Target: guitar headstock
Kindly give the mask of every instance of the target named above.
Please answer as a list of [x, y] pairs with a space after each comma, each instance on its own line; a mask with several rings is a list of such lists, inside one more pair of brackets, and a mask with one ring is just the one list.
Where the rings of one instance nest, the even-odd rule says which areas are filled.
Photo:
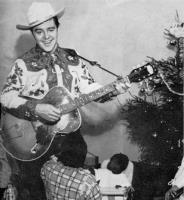
[[143, 65], [142, 66], [131, 71], [131, 72], [128, 76], [129, 81], [132, 83], [136, 83], [141, 82], [141, 81], [154, 75], [158, 72], [157, 68], [152, 66], [150, 63], [147, 63]]

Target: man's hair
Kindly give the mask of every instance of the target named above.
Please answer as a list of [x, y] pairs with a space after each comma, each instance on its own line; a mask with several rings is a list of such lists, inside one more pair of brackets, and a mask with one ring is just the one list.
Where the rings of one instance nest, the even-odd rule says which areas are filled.
[[58, 19], [59, 18], [55, 17], [53, 19], [56, 26], [58, 28], [60, 24]]
[[83, 167], [87, 152], [87, 145], [80, 133], [71, 133], [66, 136], [61, 146], [61, 148], [60, 153], [56, 154], [57, 158], [58, 156], [58, 161], [60, 161], [66, 166], [72, 167], [76, 168]]
[[128, 157], [125, 155], [121, 153], [117, 154], [114, 154], [110, 159], [109, 164], [108, 162], [107, 169], [110, 169], [108, 170], [112, 171], [112, 173], [117, 174], [119, 174], [127, 168], [129, 161]]

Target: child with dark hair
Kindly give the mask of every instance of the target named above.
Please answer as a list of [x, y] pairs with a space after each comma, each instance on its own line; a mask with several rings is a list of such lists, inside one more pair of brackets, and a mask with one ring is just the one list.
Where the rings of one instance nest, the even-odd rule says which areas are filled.
[[61, 150], [56, 156], [59, 159], [57, 160], [61, 162], [66, 166], [72, 167], [76, 168], [83, 167], [87, 152], [87, 145], [83, 138], [80, 134], [72, 133], [70, 133], [65, 137]]
[[82, 136], [75, 133], [69, 133], [65, 138], [62, 144], [60, 152], [54, 156], [52, 156], [52, 159], [46, 162], [43, 166], [41, 170], [41, 177], [44, 183], [47, 199], [51, 200], [58, 199], [63, 199], [67, 200], [76, 199], [81, 200], [85, 199], [86, 200], [90, 199], [101, 200], [101, 195], [100, 191], [99, 186], [96, 181], [94, 176], [87, 170], [83, 168], [83, 167], [87, 152], [87, 145]]
[[108, 168], [111, 172], [120, 176], [122, 174], [126, 176], [129, 182], [133, 188], [134, 189], [133, 196], [133, 200], [151, 200], [153, 196], [154, 191], [153, 184], [154, 177], [153, 172], [155, 175], [155, 171], [149, 165], [139, 162], [137, 162], [129, 160], [128, 156], [124, 154], [120, 153], [118, 153], [113, 155], [110, 159], [106, 160], [102, 163], [102, 168], [104, 169]]
[[117, 154], [114, 154], [111, 158], [108, 164], [107, 165], [107, 169], [108, 169], [114, 173], [115, 174], [119, 174], [126, 169], [129, 163], [129, 160], [127, 156], [121, 153]]
[[133, 162], [129, 160], [128, 156], [122, 153], [117, 153], [113, 155], [111, 155], [113, 156], [109, 159], [103, 161], [101, 168], [105, 168], [109, 169], [112, 173], [117, 174], [124, 173], [126, 176], [129, 182], [132, 184], [133, 174], [134, 168], [134, 164]]

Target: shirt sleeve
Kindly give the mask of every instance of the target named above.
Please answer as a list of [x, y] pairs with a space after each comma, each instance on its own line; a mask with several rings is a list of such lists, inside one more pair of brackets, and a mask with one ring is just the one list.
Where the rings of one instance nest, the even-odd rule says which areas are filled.
[[40, 173], [40, 175], [43, 181], [47, 179], [45, 178], [48, 177], [50, 172], [52, 171], [52, 167], [58, 162], [56, 162], [52, 160], [49, 160], [45, 162], [42, 167]]
[[79, 188], [81, 195], [80, 194], [80, 199], [84, 199], [81, 197], [85, 197], [86, 200], [101, 200], [102, 198], [99, 186], [96, 181], [95, 177], [93, 175], [92, 176], [88, 170], [87, 169], [87, 173], [86, 176], [83, 177], [83, 181], [80, 184], [80, 188]]
[[29, 119], [35, 118], [34, 112], [35, 110], [36, 105], [36, 101], [32, 100], [28, 100], [24, 98], [19, 96], [20, 92], [23, 88], [25, 84], [27, 77], [27, 69], [23, 60], [19, 59], [15, 61], [15, 63], [10, 72], [8, 76], [5, 84], [2, 91], [1, 97], [1, 101], [2, 107], [11, 113], [18, 117]]
[[44, 166], [41, 168], [40, 175], [43, 181], [45, 181], [46, 177], [45, 179], [45, 175]]
[[[78, 72], [79, 80], [79, 84], [80, 92], [83, 94], [87, 94], [94, 91], [99, 89], [103, 87], [102, 85], [95, 81], [88, 69], [88, 67], [81, 61], [80, 61], [81, 63], [78, 71], [79, 73]], [[107, 101], [112, 100], [111, 96], [112, 97], [113, 96], [112, 93], [109, 93], [95, 100], [96, 102], [103, 103]]]
[[91, 190], [88, 200], [95, 200], [93, 199], [97, 200], [101, 200], [102, 198], [102, 197], [99, 186], [96, 182], [91, 189]]
[[102, 85], [96, 82], [90, 73], [86, 65], [80, 60], [80, 65], [78, 71], [79, 81], [79, 85], [81, 93], [85, 93], [86, 94], [93, 91], [98, 89], [102, 87]]

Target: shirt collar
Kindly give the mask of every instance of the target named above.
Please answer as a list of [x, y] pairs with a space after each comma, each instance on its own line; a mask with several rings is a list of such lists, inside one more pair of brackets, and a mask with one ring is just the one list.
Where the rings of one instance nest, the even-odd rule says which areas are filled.
[[37, 58], [39, 58], [37, 63], [40, 69], [41, 68], [49, 68], [53, 66], [56, 61], [57, 63], [59, 52], [59, 45], [57, 44], [53, 52], [52, 53], [50, 52], [46, 52], [38, 45], [35, 46], [35, 52], [37, 56]]

